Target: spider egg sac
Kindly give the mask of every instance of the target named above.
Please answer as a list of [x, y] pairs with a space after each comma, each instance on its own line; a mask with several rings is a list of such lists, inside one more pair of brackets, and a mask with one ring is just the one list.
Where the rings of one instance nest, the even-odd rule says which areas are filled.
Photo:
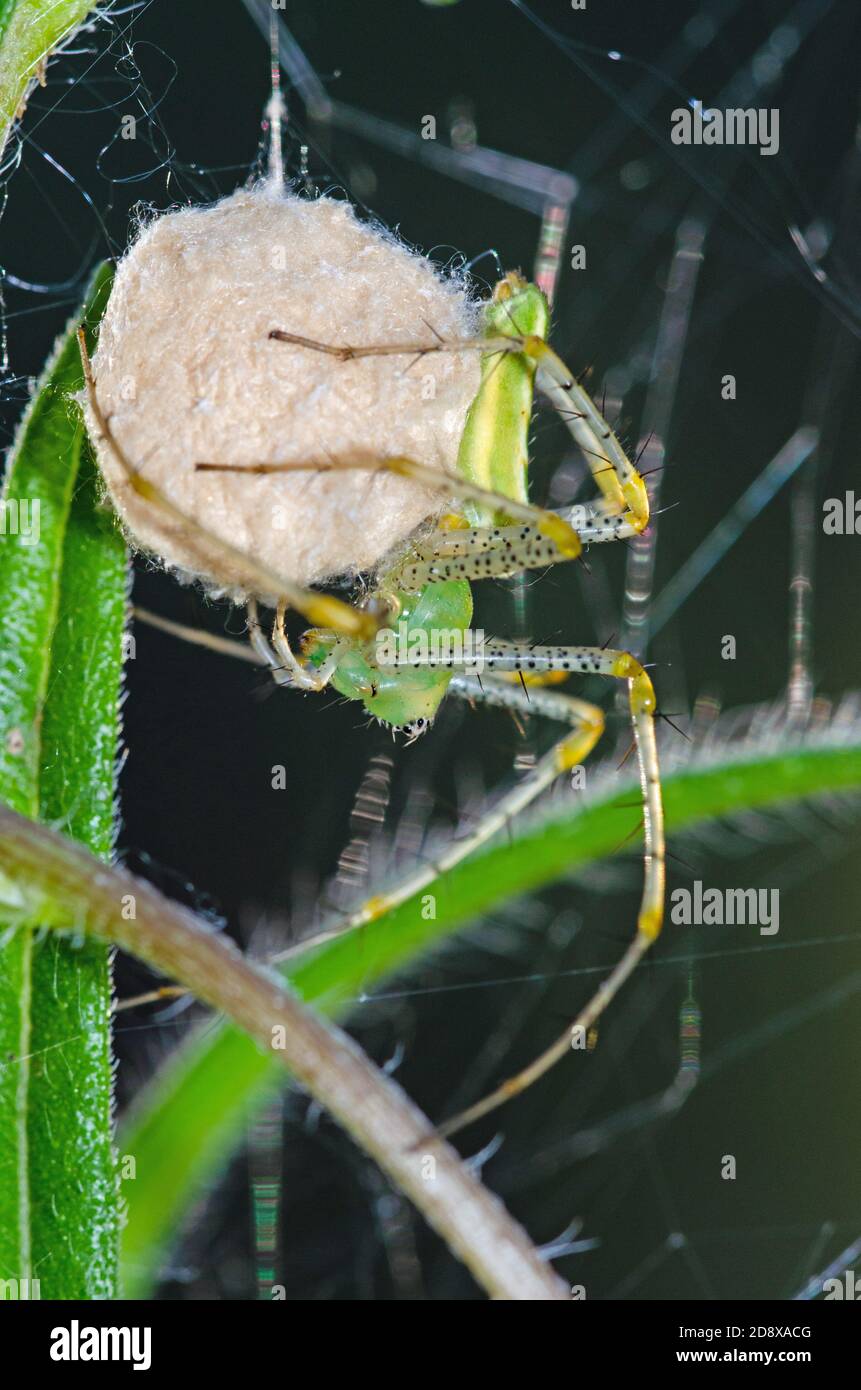
[[[370, 569], [449, 499], [395, 475], [352, 470], [261, 475], [194, 471], [198, 462], [236, 464], [371, 459], [402, 454], [453, 473], [465, 416], [480, 381], [476, 352], [374, 357], [348, 361], [268, 337], [279, 328], [323, 343], [354, 346], [460, 338], [476, 332], [476, 310], [461, 281], [443, 278], [427, 260], [382, 232], [358, 221], [349, 205], [329, 197], [310, 200], [261, 185], [208, 206], [168, 212], [145, 228], [118, 266], [93, 362], [98, 402], [129, 462], [190, 518], [286, 578], [303, 585]], [[108, 489], [132, 542], [167, 566], [236, 595], [243, 589], [224, 554], [134, 492], [108, 443], [100, 438], [88, 408], [88, 423]]]

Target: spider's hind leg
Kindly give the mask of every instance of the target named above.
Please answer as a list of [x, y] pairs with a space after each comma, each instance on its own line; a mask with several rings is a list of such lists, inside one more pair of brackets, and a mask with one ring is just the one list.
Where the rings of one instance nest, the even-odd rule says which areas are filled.
[[[373, 920], [416, 893], [490, 839], [566, 769], [579, 764], [594, 747], [603, 728], [603, 714], [596, 707], [539, 686], [521, 688], [493, 678], [493, 674], [521, 674], [525, 682], [559, 672], [605, 675], [626, 681], [642, 790], [645, 874], [636, 934], [620, 961], [564, 1033], [526, 1068], [504, 1082], [495, 1091], [441, 1126], [440, 1134], [450, 1135], [492, 1111], [540, 1078], [571, 1049], [573, 1039], [592, 1027], [660, 933], [663, 916], [665, 877], [665, 846], [663, 812], [655, 730], [656, 701], [651, 681], [643, 667], [627, 652], [588, 646], [551, 647], [494, 641], [484, 646], [480, 655], [484, 670], [479, 678], [457, 670], [452, 685], [454, 693], [520, 710], [545, 713], [568, 722], [574, 729], [542, 757], [531, 772], [490, 808], [470, 834], [452, 843], [433, 865], [422, 866], [394, 891], [372, 899], [350, 920], [349, 927]], [[402, 664], [413, 666], [438, 663], [411, 655]]]
[[[617, 965], [561, 1036], [528, 1066], [501, 1084], [496, 1090], [441, 1126], [439, 1133], [449, 1136], [489, 1113], [531, 1085], [569, 1052], [575, 1038], [588, 1032], [629, 977], [660, 931], [662, 926], [665, 879], [665, 845], [662, 801], [655, 732], [655, 696], [649, 676], [630, 653], [591, 647], [548, 648], [494, 643], [484, 654], [486, 669], [541, 677], [557, 670], [590, 672], [611, 676], [627, 681], [643, 801], [645, 877], [636, 934]], [[506, 701], [513, 704], [512, 696], [533, 701], [559, 699], [558, 693], [538, 689], [532, 694], [513, 687]]]

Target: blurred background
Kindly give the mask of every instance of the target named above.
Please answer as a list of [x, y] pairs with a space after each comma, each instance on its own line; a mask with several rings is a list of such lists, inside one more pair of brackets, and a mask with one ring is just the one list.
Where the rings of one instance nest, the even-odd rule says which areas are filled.
[[[842, 695], [861, 687], [859, 537], [822, 534], [822, 502], [854, 487], [861, 414], [858, 368], [861, 159], [857, 145], [861, 11], [851, 0], [572, 5], [473, 0], [437, 7], [413, 0], [289, 0], [280, 11], [290, 172], [325, 192], [340, 191], [444, 266], [468, 263], [483, 293], [501, 268], [538, 269], [554, 295], [553, 344], [599, 400], [661, 492], [655, 572], [621, 545], [521, 584], [482, 585], [476, 623], [545, 641], [648, 643], [661, 705], [683, 732], [663, 728], [672, 744], [731, 712], [792, 699], [798, 717], [822, 721]], [[603, 1023], [586, 1072], [561, 1065], [526, 1095], [462, 1136], [463, 1153], [485, 1151], [484, 1177], [590, 1299], [787, 1298], [861, 1235], [857, 1066], [861, 1028], [857, 871], [861, 846], [854, 806], [843, 799], [714, 827], [671, 843], [670, 884], [779, 888], [780, 934], [766, 939], [749, 927], [672, 927]], [[480, 794], [523, 770], [556, 730], [449, 701], [431, 733], [409, 749], [334, 697], [277, 692], [262, 673], [139, 626], [127, 678], [120, 848], [126, 863], [257, 951], [285, 944], [311, 923], [317, 897], [338, 905], [361, 893], [367, 833], [375, 867], [432, 827], [454, 825]], [[98, 259], [122, 254], [142, 206], [159, 209], [227, 194], [261, 167], [261, 114], [269, 92], [266, 0], [151, 0], [117, 9], [52, 65], [28, 112], [19, 167], [5, 171], [2, 248], [8, 363], [2, 393], [7, 444], [36, 375]], [[592, 990], [594, 969], [616, 960], [634, 927], [642, 866], [629, 846], [615, 859], [478, 923], [443, 952], [357, 1001], [348, 1025], [435, 1120], [476, 1098], [552, 1040]], [[162, 1276], [162, 1298], [254, 1299], [265, 1261], [254, 1248], [265, 1184], [280, 1190], [275, 1281], [299, 1299], [467, 1299], [480, 1296], [469, 1276], [345, 1137], [298, 1094], [286, 1094], [249, 1125], [249, 1142], [189, 1216]], [[690, 104], [779, 109], [779, 152], [671, 144], [671, 113]], [[118, 1103], [124, 1107], [191, 1026], [196, 1011], [177, 1005], [118, 1016]], [[533, 428], [534, 498], [557, 506], [579, 495], [584, 470], [559, 423], [540, 405]], [[244, 620], [137, 560], [135, 601], [169, 618], [239, 636]], [[617, 765], [630, 739], [612, 690], [584, 685], [611, 717], [602, 755]], [[665, 1099], [683, 1057], [700, 1078], [681, 1105]], [[683, 568], [719, 523], [728, 542], [712, 562]], [[120, 962], [120, 997], [149, 988], [144, 968]], [[805, 453], [795, 433], [804, 424], [821, 430], [819, 449]], [[384, 829], [366, 818], [372, 794], [387, 804]], [[754, 483], [760, 490], [746, 522], [734, 507]], [[122, 115], [136, 116], [136, 140], [120, 138]], [[285, 766], [287, 791], [271, 790], [271, 769]], [[721, 1179], [722, 1156], [736, 1156], [737, 1179]], [[436, 118], [437, 141], [419, 139], [426, 116]], [[488, 149], [530, 164], [490, 161]]]

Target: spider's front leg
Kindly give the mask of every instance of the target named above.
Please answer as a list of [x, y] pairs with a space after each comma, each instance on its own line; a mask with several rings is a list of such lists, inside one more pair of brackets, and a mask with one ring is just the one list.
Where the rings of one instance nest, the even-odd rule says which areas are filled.
[[333, 596], [304, 588], [278, 574], [211, 531], [181, 509], [163, 492], [145, 477], [126, 454], [112, 428], [109, 417], [102, 409], [84, 332], [81, 327], [78, 337], [85, 387], [91, 412], [94, 431], [106, 443], [119, 466], [130, 489], [140, 498], [185, 532], [190, 547], [201, 557], [201, 573], [206, 572], [207, 562], [217, 555], [236, 582], [251, 595], [270, 595], [299, 611], [311, 623], [363, 641], [372, 640], [379, 625], [372, 613], [354, 607]]
[[522, 350], [536, 365], [536, 384], [551, 402], [564, 421], [583, 454], [601, 494], [600, 509], [609, 517], [621, 517], [629, 529], [624, 534], [641, 533], [649, 523], [650, 507], [645, 482], [596, 404], [558, 355], [540, 337], [522, 340]]
[[[345, 361], [375, 355], [414, 355], [419, 358], [437, 352], [481, 351], [487, 362], [514, 355], [530, 366], [538, 389], [550, 400], [584, 455], [600, 493], [599, 505], [588, 508], [596, 522], [609, 517], [622, 517], [620, 532], [594, 538], [609, 539], [641, 533], [649, 523], [650, 507], [646, 483], [599, 408], [561, 358], [546, 342], [542, 331], [523, 330], [503, 300], [493, 305], [493, 320], [482, 337], [453, 342], [441, 341], [359, 346], [332, 346], [275, 329], [269, 336], [295, 346], [337, 356]], [[499, 437], [488, 425], [481, 392], [468, 419], [461, 451], [460, 468], [464, 476], [490, 482], [497, 488], [506, 486], [500, 482], [500, 467], [509, 484], [520, 474], [517, 466], [508, 474], [500, 463]], [[509, 500], [520, 490], [510, 485], [507, 491], [508, 505], [496, 510], [518, 517]], [[491, 366], [482, 391], [492, 383], [494, 370]], [[525, 442], [513, 455], [525, 454]], [[531, 402], [531, 380], [527, 392]]]
[[137, 606], [133, 610], [135, 617], [147, 625], [187, 642], [227, 656], [267, 668], [276, 684], [286, 688], [318, 692], [325, 688], [334, 673], [343, 648], [343, 642], [332, 634], [331, 651], [319, 666], [304, 662], [293, 653], [284, 630], [285, 605], [279, 605], [270, 644], [263, 631], [256, 600], [250, 598], [246, 604], [249, 644], [224, 637], [167, 619]]

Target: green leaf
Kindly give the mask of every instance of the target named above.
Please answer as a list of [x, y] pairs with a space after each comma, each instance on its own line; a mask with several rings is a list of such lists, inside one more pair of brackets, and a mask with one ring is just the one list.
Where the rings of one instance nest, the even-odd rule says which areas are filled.
[[[97, 473], [77, 405], [70, 398], [83, 384], [77, 343], [71, 330], [55, 352], [20, 429], [7, 474], [0, 551], [0, 797], [20, 813], [61, 827], [105, 860], [111, 858], [116, 824], [115, 787], [120, 728], [119, 709], [128, 578], [125, 546], [108, 513], [99, 508]], [[0, 936], [0, 1222], [0, 1278], [39, 1279], [42, 1298], [105, 1298], [115, 1291], [119, 1213], [112, 1131], [111, 975], [108, 949], [22, 930]], [[89, 326], [97, 321], [110, 287], [110, 270], [103, 267], [93, 280], [84, 315]]]
[[[412, 899], [367, 928], [335, 940], [292, 961], [288, 977], [302, 998], [331, 1013], [345, 1007], [358, 993], [498, 905], [571, 873], [617, 850], [640, 814], [631, 809], [632, 783], [606, 777], [587, 801], [582, 793], [566, 798], [552, 814], [516, 830], [510, 843], [495, 844], [426, 888], [436, 899], [436, 919], [423, 917], [420, 897]], [[140, 1098], [122, 1133], [122, 1150], [135, 1156], [138, 1177], [127, 1189], [129, 1212], [123, 1239], [123, 1283], [128, 1296], [144, 1296], [154, 1276], [162, 1249], [199, 1186], [213, 1175], [240, 1132], [250, 1104], [278, 1079], [273, 1064], [236, 1028], [209, 1022], [189, 1039]], [[667, 830], [677, 832], [709, 819], [861, 786], [861, 729], [857, 720], [809, 743], [787, 731], [780, 739], [710, 754], [708, 762], [669, 772], [664, 783]]]
[[0, 153], [5, 145], [15, 118], [21, 114], [28, 93], [41, 74], [43, 60], [72, 36], [96, 5], [90, 0], [25, 0], [0, 0]]

